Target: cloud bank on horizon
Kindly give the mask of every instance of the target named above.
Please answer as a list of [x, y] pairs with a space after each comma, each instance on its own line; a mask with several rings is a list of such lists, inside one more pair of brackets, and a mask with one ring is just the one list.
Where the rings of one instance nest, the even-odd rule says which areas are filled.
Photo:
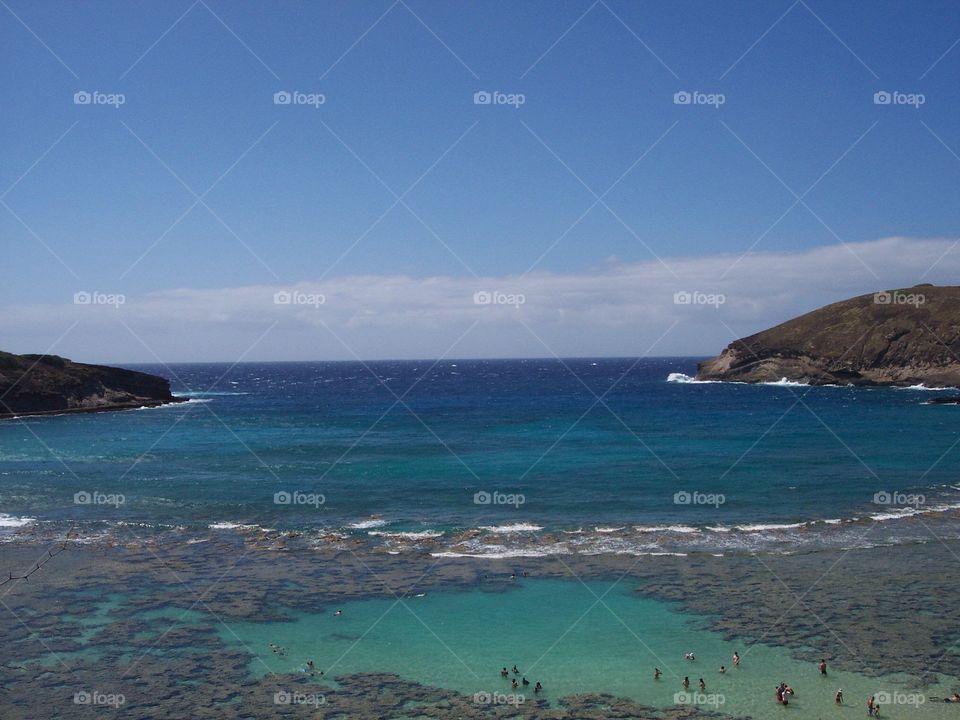
[[734, 340], [834, 301], [856, 295], [923, 283], [954, 284], [960, 270], [959, 240], [892, 237], [868, 242], [823, 246], [800, 252], [759, 252], [625, 263], [613, 260], [586, 272], [551, 272], [483, 277], [380, 275], [345, 276], [318, 282], [202, 289], [176, 288], [132, 296], [107, 293], [95, 287], [72, 290], [60, 304], [7, 305], [0, 314], [0, 328], [7, 351], [48, 352], [92, 362], [156, 362], [540, 357], [712, 355]]

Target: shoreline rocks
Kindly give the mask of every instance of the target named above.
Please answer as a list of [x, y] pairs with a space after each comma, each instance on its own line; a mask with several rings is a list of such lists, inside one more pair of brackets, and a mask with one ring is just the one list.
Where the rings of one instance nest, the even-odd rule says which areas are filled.
[[168, 379], [142, 372], [105, 366], [77, 363], [55, 355], [17, 355], [0, 351], [0, 418], [23, 416], [96, 412], [154, 406], [187, 401], [172, 395]]
[[912, 288], [863, 295], [826, 306], [730, 344], [718, 357], [699, 363], [697, 379], [754, 383], [786, 380], [816, 385], [892, 386], [960, 387], [960, 287], [938, 287], [931, 285], [919, 285]]

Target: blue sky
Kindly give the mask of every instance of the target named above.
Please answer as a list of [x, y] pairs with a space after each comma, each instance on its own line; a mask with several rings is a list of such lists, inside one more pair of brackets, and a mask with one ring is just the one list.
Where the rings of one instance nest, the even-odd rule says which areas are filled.
[[[717, 277], [748, 249], [766, 261], [737, 268], [728, 323], [680, 324], [656, 351], [711, 354], [738, 335], [851, 293], [923, 281], [955, 282], [952, 248], [960, 221], [960, 14], [953, 3], [627, 2], [493, 3], [401, 1], [318, 3], [131, 2], [63, 3], [9, 1], [0, 11], [3, 93], [0, 234], [11, 268], [0, 294], [2, 347], [22, 352], [47, 350], [102, 361], [235, 359], [260, 335], [251, 314], [230, 302], [248, 288], [382, 287], [387, 296], [399, 276], [407, 294], [354, 303], [321, 323], [363, 356], [439, 355], [473, 321], [473, 308], [412, 306], [394, 318], [398, 335], [352, 332], [415, 294], [406, 284], [462, 283], [464, 291], [522, 285], [525, 277], [591, 278], [601, 291], [617, 268], [660, 267], [667, 275], [637, 293], [715, 289], [699, 262], [717, 264]], [[613, 321], [601, 338], [590, 320], [570, 324], [557, 298], [552, 312], [528, 317], [530, 329], [560, 354], [639, 354], [669, 324], [671, 308], [639, 312], [635, 330]], [[836, 257], [869, 256], [873, 240], [907, 238], [898, 248], [917, 262], [897, 264], [887, 255], [817, 266], [827, 276], [785, 300], [775, 284], [764, 298], [747, 290], [769, 279], [749, 275], [842, 248]], [[348, 357], [341, 343], [299, 344], [296, 331], [317, 323], [284, 316], [274, 340], [248, 351], [249, 359]], [[172, 306], [151, 316], [140, 301], [156, 303], [177, 291], [221, 291], [225, 307], [176, 328]], [[461, 355], [545, 354], [502, 329], [463, 347]], [[86, 290], [125, 295], [124, 313], [76, 315], [73, 293]], [[523, 105], [476, 105], [478, 90], [523, 94]], [[278, 90], [324, 95], [320, 106], [273, 104]], [[674, 104], [674, 94], [683, 91], [723, 95], [722, 106]], [[120, 106], [74, 104], [77, 91], [123, 94]], [[923, 105], [874, 104], [877, 91], [922, 94]], [[591, 291], [598, 314], [615, 301]], [[701, 268], [685, 279], [679, 268]]]

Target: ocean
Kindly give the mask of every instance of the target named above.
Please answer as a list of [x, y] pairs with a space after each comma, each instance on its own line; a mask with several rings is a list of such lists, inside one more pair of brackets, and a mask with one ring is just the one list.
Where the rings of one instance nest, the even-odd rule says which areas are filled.
[[0, 527], [7, 538], [26, 533], [102, 538], [122, 527], [139, 533], [195, 533], [242, 528], [268, 528], [324, 536], [354, 537], [397, 549], [422, 548], [438, 556], [519, 557], [555, 553], [672, 553], [768, 550], [772, 552], [929, 541], [932, 522], [938, 538], [960, 537], [953, 509], [960, 507], [957, 479], [958, 407], [924, 404], [937, 390], [803, 386], [785, 382], [762, 385], [693, 382], [697, 358], [539, 359], [150, 365], [136, 368], [168, 377], [175, 393], [190, 399], [188, 403], [121, 412], [13, 419], [0, 422]]

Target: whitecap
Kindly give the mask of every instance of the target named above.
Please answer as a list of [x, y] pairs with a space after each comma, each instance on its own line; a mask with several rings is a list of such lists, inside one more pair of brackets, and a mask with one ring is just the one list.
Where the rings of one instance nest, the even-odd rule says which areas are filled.
[[668, 532], [688, 534], [701, 532], [699, 528], [689, 526], [677, 525], [661, 526], [636, 526], [635, 530], [642, 533], [655, 532]]
[[804, 527], [806, 523], [797, 523], [779, 524], [774, 523], [770, 524], [763, 524], [741, 525], [735, 526], [736, 529], [745, 532], [761, 532], [775, 530], [779, 530], [794, 529]]
[[412, 540], [429, 539], [440, 537], [444, 534], [438, 531], [427, 530], [418, 532], [396, 532], [374, 531], [367, 532], [370, 536], [391, 538]]
[[29, 517], [18, 517], [9, 515], [4, 513], [0, 513], [0, 528], [9, 528], [22, 527], [34, 523], [37, 519]]
[[666, 381], [674, 383], [695, 384], [707, 384], [718, 383], [722, 381], [710, 380], [699, 380], [693, 377], [683, 373], [675, 373], [677, 372], [669, 374]]
[[348, 527], [352, 529], [366, 529], [382, 527], [388, 524], [388, 521], [376, 518], [372, 518], [370, 519], [356, 522], [349, 525]]
[[514, 524], [495, 526], [481, 526], [481, 529], [491, 532], [501, 534], [525, 532], [534, 532], [542, 530], [542, 526], [525, 523], [516, 523]]

